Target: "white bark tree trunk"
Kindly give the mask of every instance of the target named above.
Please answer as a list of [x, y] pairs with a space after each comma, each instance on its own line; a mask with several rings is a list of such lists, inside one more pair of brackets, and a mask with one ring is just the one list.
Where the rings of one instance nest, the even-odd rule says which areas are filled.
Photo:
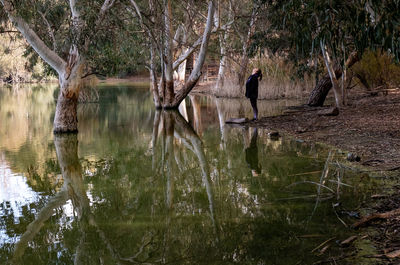
[[[224, 83], [225, 74], [227, 65], [227, 58], [228, 60], [227, 53], [227, 44], [229, 35], [230, 25], [228, 24], [226, 28], [220, 32], [219, 36], [220, 50], [220, 56], [221, 56], [219, 65], [218, 76], [216, 86], [215, 88], [218, 89], [222, 87], [223, 87]], [[228, 12], [228, 21], [232, 21], [232, 14], [231, 1], [230, 4]], [[218, 14], [219, 12], [220, 14], [220, 8], [219, 10]]]
[[337, 108], [341, 108], [343, 105], [342, 99], [343, 101], [343, 99], [339, 85], [339, 82], [335, 74], [334, 68], [328, 52], [325, 47], [325, 45], [321, 39], [320, 43], [321, 49], [326, 67], [332, 83], [332, 87], [334, 92], [336, 105]]
[[207, 20], [205, 28], [202, 39], [201, 47], [199, 53], [198, 59], [197, 59], [193, 70], [184, 86], [177, 92], [173, 103], [171, 107], [177, 108], [181, 102], [182, 102], [197, 83], [201, 75], [201, 70], [204, 64], [207, 52], [208, 45], [212, 30], [213, 24], [213, 19], [215, 11], [215, 5], [213, 0], [209, 1], [208, 10]]
[[156, 69], [156, 52], [155, 45], [153, 41], [151, 41], [150, 48], [150, 72], [151, 86], [153, 97], [153, 101], [157, 109], [162, 107], [159, 95], [159, 90], [157, 82]]
[[255, 25], [257, 16], [257, 12], [258, 8], [255, 3], [254, 5], [250, 19], [249, 28], [246, 37], [244, 38], [242, 50], [242, 55], [239, 66], [238, 79], [238, 84], [242, 90], [243, 83], [244, 85], [245, 75], [246, 73], [249, 60], [248, 54], [248, 50], [250, 46], [251, 42], [251, 37], [253, 36], [255, 29]]
[[164, 45], [165, 49], [164, 56], [165, 56], [164, 60], [165, 70], [165, 82], [166, 88], [164, 102], [164, 107], [170, 107], [173, 102], [175, 94], [174, 92], [173, 71], [173, 40], [172, 33], [173, 35], [172, 22], [172, 13], [171, 0], [164, 0], [164, 12], [163, 16], [164, 16], [165, 29], [164, 33], [165, 43]]

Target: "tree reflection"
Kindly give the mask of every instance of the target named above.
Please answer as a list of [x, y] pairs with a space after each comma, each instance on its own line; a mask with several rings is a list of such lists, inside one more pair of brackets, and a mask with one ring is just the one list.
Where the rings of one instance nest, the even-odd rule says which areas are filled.
[[[210, 176], [209, 167], [205, 156], [203, 144], [201, 140], [197, 134], [187, 121], [182, 116], [178, 111], [159, 111], [155, 114], [152, 144], [153, 148], [156, 145], [157, 141], [156, 135], [161, 138], [161, 142], [163, 143], [162, 152], [162, 162], [165, 163], [161, 169], [161, 175], [165, 175], [167, 180], [166, 187], [166, 203], [168, 208], [173, 208], [174, 174], [178, 169], [182, 174], [185, 169], [185, 163], [180, 156], [181, 152], [185, 153], [188, 150], [192, 152], [196, 157], [201, 170], [202, 182], [205, 187], [209, 204], [210, 216], [216, 232], [217, 229], [215, 217], [213, 191]], [[153, 152], [153, 161], [155, 161], [156, 154]], [[162, 134], [158, 135], [161, 130]]]
[[[82, 172], [77, 153], [78, 147], [77, 135], [75, 134], [69, 135], [55, 136], [54, 142], [55, 144], [57, 156], [64, 182], [60, 191], [47, 202], [37, 215], [35, 220], [28, 225], [26, 231], [15, 246], [12, 263], [19, 265], [24, 254], [29, 242], [32, 241], [39, 232], [49, 218], [54, 215], [56, 209], [61, 207], [66, 204], [67, 200], [71, 200], [79, 221], [90, 213], [89, 201], [84, 186], [82, 176]], [[77, 258], [75, 263], [79, 264], [78, 260], [81, 255], [76, 255]], [[79, 253], [79, 247], [77, 250], [77, 254]]]

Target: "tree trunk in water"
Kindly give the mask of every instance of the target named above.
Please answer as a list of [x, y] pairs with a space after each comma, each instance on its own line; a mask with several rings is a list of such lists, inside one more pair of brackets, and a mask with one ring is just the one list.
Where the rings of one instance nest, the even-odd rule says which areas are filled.
[[165, 50], [165, 55], [164, 53], [165, 58], [163, 58], [164, 64], [165, 78], [166, 84], [165, 96], [163, 99], [163, 108], [169, 108], [173, 107], [172, 104], [175, 96], [174, 93], [173, 69], [173, 53], [172, 48], [173, 50], [172, 21], [172, 15], [171, 0], [165, 0], [164, 2], [165, 6], [164, 10], [164, 14], [165, 32], [164, 31], [165, 42], [164, 46]]
[[63, 133], [76, 133], [78, 130], [77, 107], [80, 89], [82, 85], [82, 80], [81, 76], [82, 74], [83, 64], [79, 63], [79, 64], [72, 67], [72, 70], [66, 70], [66, 74], [59, 77], [60, 81], [60, 90], [57, 102], [53, 128], [53, 132], [56, 134]]
[[[308, 100], [307, 105], [310, 106], [314, 107], [323, 106], [324, 103], [327, 96], [329, 92], [332, 87], [332, 82], [331, 82], [329, 74], [325, 74], [319, 81], [316, 85], [316, 86], [312, 91]], [[357, 53], [358, 52], [353, 52], [349, 57], [345, 63], [345, 67], [349, 68], [359, 61], [360, 59]], [[334, 73], [335, 71], [336, 78], [340, 78], [342, 75], [342, 70], [340, 67], [336, 67]]]
[[174, 101], [172, 102], [171, 106], [167, 106], [167, 108], [173, 108], [177, 109], [180, 104], [186, 97], [197, 83], [201, 75], [201, 70], [204, 64], [207, 52], [209, 41], [211, 34], [213, 23], [213, 19], [215, 10], [215, 6], [213, 1], [209, 1], [208, 10], [207, 20], [204, 32], [203, 33], [201, 45], [199, 53], [198, 58], [192, 72], [182, 88], [178, 91], [174, 97]]
[[77, 124], [78, 123], [77, 116], [77, 109], [78, 97], [76, 96], [69, 97], [60, 91], [58, 98], [56, 107], [56, 111], [54, 121], [54, 130], [53, 130], [55, 134], [64, 133], [74, 133], [78, 131]]
[[151, 88], [153, 96], [153, 101], [155, 105], [156, 109], [158, 109], [162, 107], [159, 95], [159, 89], [157, 84], [156, 67], [156, 50], [154, 42], [152, 40], [151, 44], [150, 53], [150, 70]]

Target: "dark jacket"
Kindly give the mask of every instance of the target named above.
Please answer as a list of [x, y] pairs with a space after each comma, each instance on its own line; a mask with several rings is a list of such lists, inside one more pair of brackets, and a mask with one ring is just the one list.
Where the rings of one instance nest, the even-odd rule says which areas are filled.
[[257, 99], [258, 97], [258, 79], [259, 75], [257, 74], [253, 74], [247, 79], [246, 84], [246, 91], [245, 96], [248, 98]]

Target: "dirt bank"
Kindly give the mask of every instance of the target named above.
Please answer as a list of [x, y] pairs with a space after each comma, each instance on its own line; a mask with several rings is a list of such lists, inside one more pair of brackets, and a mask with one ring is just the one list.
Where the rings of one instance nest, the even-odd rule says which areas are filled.
[[[378, 254], [371, 256], [364, 256], [360, 254], [359, 258], [369, 259], [368, 264], [399, 264], [400, 258], [400, 231], [399, 227], [400, 213], [400, 161], [400, 93], [395, 93], [384, 95], [372, 96], [364, 93], [360, 93], [352, 97], [350, 105], [341, 110], [338, 116], [325, 116], [319, 115], [320, 109], [306, 107], [300, 108], [291, 108], [282, 115], [271, 117], [262, 117], [259, 121], [251, 122], [251, 125], [263, 127], [293, 136], [300, 139], [328, 144], [344, 151], [348, 151], [360, 157], [360, 161], [355, 163], [368, 167], [374, 171], [384, 171], [384, 175], [393, 177], [396, 184], [388, 188], [388, 193], [373, 197], [360, 207], [365, 212], [371, 213], [360, 220], [363, 226], [373, 226], [373, 230], [363, 229], [358, 231], [358, 238], [364, 238], [372, 242]], [[343, 253], [350, 255], [354, 249], [350, 248]], [[355, 251], [361, 253], [362, 249]], [[370, 219], [370, 221], [362, 222]]]
[[367, 94], [359, 94], [351, 99], [350, 105], [341, 110], [339, 116], [326, 116], [318, 115], [319, 111], [314, 108], [304, 108], [287, 110], [284, 115], [271, 117], [263, 117], [258, 121], [251, 124], [279, 131], [307, 141], [311, 141], [322, 142], [334, 146], [339, 149], [351, 152], [357, 155], [361, 158], [360, 164], [379, 170], [388, 170], [392, 171], [400, 168], [400, 94], [392, 94], [387, 95], [371, 96]]

